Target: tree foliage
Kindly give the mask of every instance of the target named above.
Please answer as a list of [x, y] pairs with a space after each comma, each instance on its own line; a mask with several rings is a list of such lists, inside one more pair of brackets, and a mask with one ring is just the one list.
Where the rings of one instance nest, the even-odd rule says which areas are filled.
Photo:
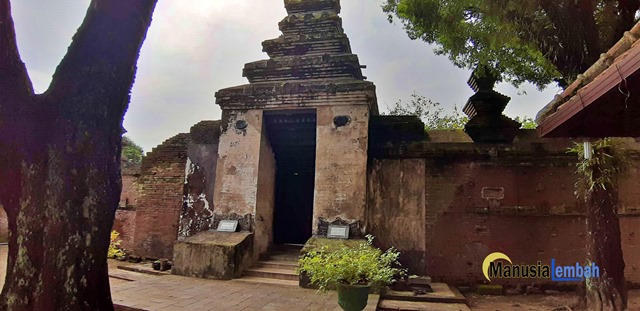
[[130, 164], [140, 164], [142, 160], [143, 156], [143, 149], [127, 136], [122, 136], [122, 159], [125, 163]]
[[[597, 188], [601, 188], [603, 190], [607, 190], [613, 187], [619, 176], [625, 172], [629, 164], [620, 141], [612, 138], [605, 138], [592, 143], [592, 154], [591, 158], [585, 158], [585, 151], [583, 143], [576, 143], [568, 152], [576, 154], [579, 160], [576, 166], [579, 179], [576, 185], [577, 190], [576, 194], [579, 198], [587, 196]], [[594, 174], [596, 167], [598, 172]]]
[[400, 100], [395, 103], [393, 107], [389, 107], [388, 115], [413, 115], [419, 117], [425, 124], [425, 130], [446, 130], [463, 129], [468, 119], [465, 115], [464, 116], [456, 106], [451, 114], [446, 114], [440, 103], [432, 101], [424, 96], [413, 93], [410, 100], [408, 102]]
[[[445, 113], [444, 109], [440, 103], [432, 101], [424, 96], [413, 93], [409, 102], [400, 100], [391, 107], [389, 109], [388, 115], [413, 115], [419, 117], [425, 124], [425, 130], [462, 130], [470, 119], [460, 111], [456, 105], [450, 114]], [[535, 129], [537, 126], [533, 118], [525, 116], [520, 118], [519, 116], [513, 119], [522, 124], [521, 129]]]
[[486, 64], [503, 73], [503, 78], [515, 85], [528, 81], [541, 88], [553, 81], [573, 80], [590, 66], [628, 30], [634, 25], [640, 4], [640, 0], [532, 0], [528, 1], [510, 0], [386, 0], [383, 8], [391, 22], [396, 18], [401, 21], [410, 38], [423, 40], [437, 45], [436, 53], [446, 55], [458, 67], [471, 69], [480, 64]]
[[516, 116], [514, 119], [516, 122], [521, 123], [521, 129], [535, 129], [537, 128], [537, 124], [533, 118], [532, 117], [524, 116], [525, 117]]

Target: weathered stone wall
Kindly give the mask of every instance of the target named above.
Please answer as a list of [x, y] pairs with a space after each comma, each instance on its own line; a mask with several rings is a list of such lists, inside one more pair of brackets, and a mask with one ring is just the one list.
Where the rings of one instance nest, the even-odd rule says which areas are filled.
[[[215, 219], [239, 219], [240, 230], [250, 231], [254, 232], [253, 256], [256, 260], [258, 255], [267, 251], [273, 239], [273, 232], [272, 228], [275, 199], [275, 176], [276, 168], [275, 157], [266, 134], [263, 128], [263, 115], [261, 110], [249, 110], [245, 112], [237, 110], [225, 111], [223, 119], [224, 124], [219, 143], [217, 169], [217, 179], [215, 185]], [[246, 122], [246, 127], [235, 125], [239, 123]]]
[[0, 243], [3, 243], [8, 242], [9, 233], [8, 224], [8, 219], [6, 213], [2, 207], [0, 205]]
[[[235, 110], [223, 110], [222, 129], [218, 150], [218, 159], [217, 163], [214, 201], [215, 209], [215, 220], [223, 219], [236, 218], [240, 220], [239, 226], [241, 230], [252, 231], [253, 223], [256, 209], [260, 153], [263, 127], [262, 110], [249, 110], [245, 111]], [[241, 125], [239, 129], [235, 126]]]
[[376, 237], [375, 245], [393, 246], [401, 252], [401, 262], [415, 274], [424, 274], [426, 265], [425, 258], [426, 245], [425, 206], [425, 159], [374, 160], [370, 164], [369, 175], [369, 203], [368, 224], [369, 232]]
[[211, 229], [213, 224], [214, 208], [213, 200], [214, 194], [214, 187], [216, 175], [216, 168], [218, 153], [218, 144], [220, 133], [220, 125], [219, 121], [202, 121], [191, 128], [190, 136], [191, 140], [187, 147], [187, 160], [185, 176], [185, 188], [184, 207], [180, 213], [179, 234], [180, 239]]
[[178, 222], [180, 213], [183, 207], [183, 199], [185, 175], [185, 168], [187, 160], [187, 147], [189, 140], [189, 134], [178, 134], [152, 150], [143, 160], [140, 175], [138, 182], [140, 186], [140, 195], [136, 209], [136, 214], [134, 242], [134, 254], [152, 258], [171, 258], [173, 253], [173, 245], [177, 238], [178, 232]]
[[260, 150], [260, 156], [257, 191], [257, 199], [255, 215], [255, 226], [253, 258], [257, 259], [259, 255], [267, 252], [269, 247], [273, 242], [273, 225], [275, 202], [275, 188], [276, 160], [267, 136], [263, 131]]
[[[365, 105], [333, 106], [317, 107], [317, 136], [315, 178], [313, 230], [314, 234], [318, 234], [318, 227], [322, 219], [331, 222], [339, 218], [348, 223], [355, 223], [357, 227], [364, 227], [366, 204], [366, 193], [368, 132], [369, 112], [369, 106]], [[338, 116], [348, 116], [350, 122], [344, 126], [336, 126], [333, 119]], [[354, 231], [352, 226], [352, 233], [359, 235], [359, 230]]]
[[241, 277], [245, 269], [249, 268], [252, 264], [252, 260], [251, 256], [253, 244], [253, 234], [248, 232], [240, 232], [234, 233], [210, 231], [199, 233], [193, 236], [184, 238], [176, 243], [172, 269], [172, 274], [193, 277], [220, 279], [226, 280]]
[[[572, 264], [585, 259], [585, 231], [584, 205], [574, 196], [574, 185], [577, 179], [574, 155], [564, 152], [571, 142], [564, 140], [535, 140], [523, 131], [514, 144], [502, 145], [459, 143], [460, 133], [437, 132], [430, 135], [430, 142], [397, 146], [396, 150], [386, 150], [390, 158], [372, 160], [369, 189], [369, 207], [371, 232], [376, 232], [382, 247], [408, 248], [416, 238], [413, 232], [401, 229], [397, 219], [408, 219], [404, 224], [411, 227], [425, 223], [426, 243], [425, 272], [435, 279], [454, 283], [481, 282], [485, 281], [481, 267], [484, 259], [490, 252], [504, 252], [517, 264], [535, 264], [538, 260], [549, 264], [551, 257], [561, 264]], [[640, 177], [637, 162], [620, 182], [620, 219], [627, 280], [640, 283], [640, 238], [636, 232], [640, 226], [640, 201], [637, 181]], [[425, 161], [424, 175], [409, 171], [407, 161], [418, 158]], [[424, 194], [423, 215], [416, 206]], [[415, 185], [423, 185], [425, 192], [415, 191]], [[630, 143], [628, 147], [639, 150], [638, 144]], [[416, 261], [406, 260], [408, 266], [413, 267]], [[405, 190], [397, 189], [400, 182], [406, 186]], [[493, 280], [499, 283], [519, 281]], [[416, 220], [409, 220], [411, 214], [415, 215]]]

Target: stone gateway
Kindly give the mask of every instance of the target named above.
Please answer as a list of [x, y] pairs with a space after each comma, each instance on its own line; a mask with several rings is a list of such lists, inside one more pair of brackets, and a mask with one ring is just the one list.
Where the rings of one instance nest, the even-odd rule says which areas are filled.
[[[283, 35], [261, 44], [269, 59], [246, 64], [242, 73], [249, 83], [217, 91], [216, 102], [222, 110], [221, 121], [201, 121], [188, 132], [174, 136], [147, 154], [133, 182], [126, 182], [129, 206], [118, 214], [115, 227], [129, 229], [123, 236], [124, 246], [138, 256], [174, 259], [174, 273], [215, 278], [239, 277], [270, 251], [307, 243], [312, 238], [326, 237], [329, 225], [348, 226], [350, 240], [372, 233], [379, 248], [395, 247], [402, 253], [400, 261], [414, 274], [431, 276], [434, 280], [468, 284], [483, 281], [482, 260], [492, 252], [501, 251], [525, 263], [554, 258], [560, 262], [575, 262], [585, 258], [585, 204], [574, 195], [576, 157], [566, 152], [573, 142], [567, 139], [541, 139], [531, 130], [517, 130], [518, 124], [500, 114], [509, 99], [492, 90], [494, 79], [473, 77], [469, 81], [475, 92], [464, 110], [473, 118], [466, 131], [424, 131], [424, 124], [415, 116], [379, 116], [374, 83], [367, 81], [341, 24], [339, 0], [284, 0], [288, 15], [278, 24]], [[639, 258], [640, 194], [636, 191], [640, 168], [637, 161], [632, 163], [628, 177], [619, 180], [619, 210], [627, 280], [640, 283], [640, 268], [633, 264]], [[214, 232], [221, 220], [238, 220], [238, 232]], [[629, 153], [637, 158], [640, 145], [633, 138], [624, 142]], [[545, 282], [540, 279], [525, 282]]]

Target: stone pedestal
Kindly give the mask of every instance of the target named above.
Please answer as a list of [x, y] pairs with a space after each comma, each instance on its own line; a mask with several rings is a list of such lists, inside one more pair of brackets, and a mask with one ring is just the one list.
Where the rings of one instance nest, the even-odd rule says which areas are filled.
[[250, 267], [251, 261], [253, 242], [253, 234], [246, 232], [233, 233], [227, 232], [202, 232], [196, 235], [177, 242], [174, 247], [174, 252], [172, 274], [193, 277], [219, 279], [226, 280], [241, 277], [244, 270]]

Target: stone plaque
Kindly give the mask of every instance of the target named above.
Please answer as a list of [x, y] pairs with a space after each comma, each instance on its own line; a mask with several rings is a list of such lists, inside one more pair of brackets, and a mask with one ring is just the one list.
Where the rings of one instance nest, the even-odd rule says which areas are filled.
[[482, 198], [490, 200], [502, 200], [504, 197], [504, 188], [502, 187], [496, 188], [488, 187], [484, 187], [481, 192]]
[[349, 237], [349, 226], [347, 225], [329, 225], [328, 228], [327, 233], [327, 237], [329, 238], [344, 239], [348, 239]]
[[236, 232], [238, 225], [238, 220], [221, 220], [218, 225], [217, 230], [219, 232]]

